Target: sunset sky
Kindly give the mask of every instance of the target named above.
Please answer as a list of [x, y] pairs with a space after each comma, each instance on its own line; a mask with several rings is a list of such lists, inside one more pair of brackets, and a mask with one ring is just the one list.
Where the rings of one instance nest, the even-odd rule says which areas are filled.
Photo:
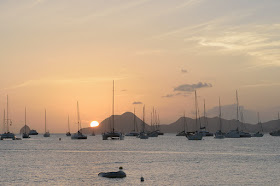
[[[0, 121], [2, 130], [3, 113], [6, 108], [6, 96], [9, 95], [9, 114], [13, 122], [10, 130], [17, 133], [24, 123], [24, 108], [27, 107], [27, 121], [29, 126], [43, 133], [44, 128], [44, 109], [47, 109], [47, 124], [50, 132], [66, 132], [68, 113], [71, 121], [71, 131], [76, 131], [76, 105], [79, 100], [82, 127], [89, 127], [92, 120], [101, 121], [112, 114], [112, 83], [115, 79], [115, 115], [136, 109], [136, 115], [142, 118], [142, 108], [145, 103], [147, 120], [154, 105], [160, 115], [160, 122], [165, 125], [175, 121], [185, 113], [189, 117], [194, 117], [194, 90], [197, 90], [200, 111], [203, 109], [203, 99], [206, 99], [206, 107], [211, 117], [219, 114], [215, 111], [220, 96], [222, 105], [226, 108], [236, 103], [234, 91], [238, 90], [239, 102], [252, 116], [247, 116], [247, 122], [257, 122], [256, 112], [259, 111], [263, 121], [277, 119], [277, 114], [280, 110], [280, 1], [275, 0], [170, 0], [30, 0], [2, 0], [0, 4]], [[226, 117], [234, 119], [236, 115], [235, 110]]]

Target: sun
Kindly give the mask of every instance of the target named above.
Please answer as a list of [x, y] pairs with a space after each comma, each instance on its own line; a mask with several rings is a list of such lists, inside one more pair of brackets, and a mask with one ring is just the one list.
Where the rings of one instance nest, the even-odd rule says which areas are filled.
[[95, 127], [99, 126], [99, 125], [98, 121], [92, 121], [90, 125], [91, 127]]

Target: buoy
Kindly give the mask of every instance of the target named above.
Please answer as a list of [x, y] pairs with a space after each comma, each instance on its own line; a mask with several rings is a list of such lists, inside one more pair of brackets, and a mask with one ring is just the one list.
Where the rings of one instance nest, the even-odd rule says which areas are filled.
[[141, 182], [144, 182], [144, 178], [142, 177], [140, 178]]
[[61, 138], [59, 138], [59, 141], [61, 141]]

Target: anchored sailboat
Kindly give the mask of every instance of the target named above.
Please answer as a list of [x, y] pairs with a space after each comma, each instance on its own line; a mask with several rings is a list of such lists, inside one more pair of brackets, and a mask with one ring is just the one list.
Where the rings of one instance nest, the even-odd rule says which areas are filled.
[[210, 132], [206, 130], [206, 126], [208, 126], [208, 122], [206, 114], [205, 103], [205, 98], [204, 101], [204, 122], [205, 124], [203, 128], [200, 124], [200, 129], [199, 133], [200, 133], [204, 136], [213, 136], [213, 133], [210, 133]]
[[[238, 125], [236, 129], [237, 130], [232, 130], [225, 134], [225, 137], [228, 138], [240, 138], [240, 133], [238, 129]], [[237, 108], [237, 119], [236, 119], [238, 123], [239, 121], [239, 109], [238, 96], [237, 91], [236, 89], [236, 94]]]
[[5, 120], [5, 109], [4, 112], [4, 124], [5, 132], [2, 134], [0, 139], [2, 140], [5, 139], [11, 139], [16, 140], [16, 138], [15, 134], [10, 132], [9, 129], [9, 125], [13, 124], [11, 123], [13, 122], [9, 119], [8, 112], [8, 94], [7, 96], [7, 117]]
[[222, 125], [221, 112], [220, 97], [219, 98], [219, 130], [215, 133], [215, 137], [213, 138], [220, 139], [224, 139], [225, 137], [223, 132], [222, 131]]
[[134, 120], [133, 124], [134, 128], [131, 132], [126, 134], [125, 136], [138, 136], [139, 134], [136, 129], [137, 127], [136, 118], [135, 111], [135, 107], [134, 109], [134, 115], [133, 122]]
[[[273, 131], [269, 133], [271, 136], [280, 136], [280, 130], [275, 130], [277, 131]], [[278, 111], [278, 121], [280, 125], [280, 120], [279, 113]]]
[[76, 133], [72, 135], [71, 134], [71, 139], [87, 139], [87, 136], [83, 134], [82, 135], [81, 128], [81, 123], [79, 111], [79, 105], [77, 100], [77, 113], [78, 121], [77, 126], [78, 124], [78, 129], [77, 133]]
[[46, 117], [46, 108], [45, 111], [45, 132], [43, 136], [46, 137], [50, 137], [50, 134], [48, 130], [47, 132], [47, 128], [46, 124], [47, 126]]
[[148, 139], [149, 137], [147, 133], [145, 131], [145, 104], [143, 107], [143, 115], [142, 126], [142, 130], [139, 135], [139, 138], [142, 139]]
[[[193, 132], [187, 132], [187, 135], [186, 136], [188, 140], [202, 140], [203, 136], [202, 134], [197, 131]], [[195, 101], [196, 117], [196, 125], [194, 126], [198, 127], [198, 116], [197, 118], [198, 114], [198, 110], [197, 95], [195, 90]]]
[[68, 116], [68, 133], [67, 131], [66, 136], [71, 136], [70, 129], [69, 118], [69, 114]]
[[113, 97], [112, 112], [112, 120], [113, 130], [111, 132], [107, 132], [102, 134], [102, 139], [104, 140], [113, 139], [111, 140], [115, 139], [122, 140], [124, 139], [124, 135], [120, 132], [116, 132], [114, 126], [114, 80], [113, 82]]
[[183, 122], [183, 131], [177, 133], [176, 136], [186, 136], [186, 122], [185, 113], [184, 111]]
[[27, 130], [26, 122], [26, 106], [25, 108], [25, 122], [24, 131], [22, 135], [22, 138], [30, 138], [29, 136], [29, 132], [28, 134], [26, 128]]
[[259, 112], [257, 113], [258, 121], [258, 125], [260, 125], [261, 131], [255, 132], [257, 133], [252, 134], [252, 137], [263, 137], [264, 133], [263, 135], [263, 131], [262, 124], [260, 120]]

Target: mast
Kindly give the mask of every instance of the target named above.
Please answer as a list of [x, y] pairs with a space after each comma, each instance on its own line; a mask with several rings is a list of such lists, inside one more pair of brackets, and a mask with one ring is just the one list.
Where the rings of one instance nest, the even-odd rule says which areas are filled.
[[114, 79], [113, 81], [113, 98], [112, 103], [113, 101], [112, 106], [112, 120], [113, 130], [113, 134], [115, 129], [114, 128]]
[[258, 124], [260, 124], [261, 130], [262, 133], [263, 131], [263, 129], [262, 124], [260, 120], [259, 112], [257, 112], [258, 120]]
[[142, 126], [143, 132], [142, 130], [143, 134], [145, 130], [145, 104], [143, 107], [143, 119]]
[[8, 110], [8, 94], [7, 96], [7, 132], [9, 132], [9, 123]]
[[221, 110], [220, 97], [219, 98], [219, 115], [220, 127], [220, 131], [223, 131], [221, 130], [222, 126], [222, 122], [221, 115]]
[[197, 117], [198, 113], [197, 104], [197, 98], [196, 89], [195, 92], [195, 102], [196, 116], [196, 128], [198, 124], [197, 123]]
[[238, 93], [236, 89], [236, 95], [237, 109], [237, 118], [236, 118], [238, 122], [239, 118], [239, 106], [238, 97]]
[[46, 132], [46, 108], [45, 110], [45, 134]]
[[25, 134], [26, 132], [26, 106], [25, 108]]
[[7, 132], [6, 131], [6, 123], [5, 114], [5, 110], [4, 108], [4, 112], [3, 123], [3, 133]]
[[70, 128], [69, 119], [69, 114], [68, 116], [68, 132], [70, 132]]
[[186, 126], [185, 119], [186, 121], [185, 116], [185, 110], [184, 112], [184, 116], [183, 121], [184, 133], [186, 130]]
[[78, 126], [78, 133], [80, 130], [80, 120], [79, 107], [78, 100], [77, 102], [77, 112]]
[[136, 122], [135, 111], [135, 107], [134, 109], [134, 133], [136, 130]]

